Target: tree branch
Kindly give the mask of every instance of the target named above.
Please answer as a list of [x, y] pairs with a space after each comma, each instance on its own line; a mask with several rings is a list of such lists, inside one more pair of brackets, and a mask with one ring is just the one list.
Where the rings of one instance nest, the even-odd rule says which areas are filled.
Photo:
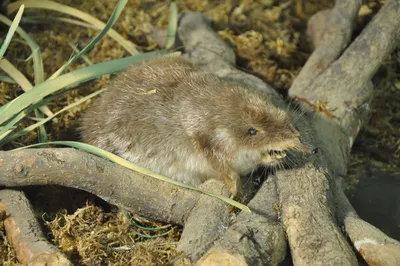
[[4, 224], [8, 240], [14, 248], [18, 261], [26, 265], [45, 265], [68, 266], [73, 264], [55, 247], [48, 242], [41, 231], [41, 228], [34, 215], [30, 205], [23, 192], [8, 189], [4, 189], [0, 191], [0, 210], [6, 212], [6, 217], [4, 221]]
[[357, 214], [345, 195], [342, 186], [343, 178], [337, 178], [334, 192], [335, 192], [337, 215], [338, 220], [344, 228], [354, 247], [369, 265], [379, 265], [383, 266], [396, 265], [400, 260], [400, 242], [397, 241], [389, 237], [377, 228], [361, 219]]
[[[295, 83], [289, 92], [289, 96], [304, 98], [313, 103], [329, 100], [328, 109], [338, 120], [330, 118], [322, 113], [310, 121], [323, 156], [311, 166], [296, 170], [290, 175], [277, 174], [278, 188], [281, 198], [283, 220], [288, 236], [293, 258], [295, 264], [300, 265], [324, 261], [322, 257], [316, 260], [311, 250], [317, 248], [320, 255], [320, 249], [334, 246], [330, 241], [334, 238], [326, 236], [327, 230], [343, 239], [338, 228], [334, 223], [333, 215], [335, 210], [334, 206], [329, 207], [332, 213], [328, 212], [320, 216], [320, 210], [333, 202], [342, 206], [345, 201], [339, 198], [340, 193], [332, 193], [335, 186], [335, 178], [346, 175], [346, 163], [350, 149], [362, 125], [366, 120], [368, 113], [369, 102], [372, 98], [372, 91], [369, 85], [372, 76], [387, 55], [391, 53], [400, 39], [400, 32], [399, 1], [389, 0], [370, 23], [350, 46], [346, 50], [340, 58], [331, 64], [313, 81], [314, 74], [310, 74], [311, 86], [300, 87]], [[366, 223], [359, 218], [356, 222], [347, 211], [347, 216], [339, 215], [342, 224], [347, 224], [346, 230], [352, 230], [358, 226], [365, 228]], [[344, 246], [344, 242], [340, 240], [333, 250], [339, 251], [345, 248], [344, 254], [349, 254], [350, 250]], [[317, 48], [330, 51], [330, 45], [321, 43]], [[376, 249], [367, 250], [371, 257], [377, 257]], [[347, 263], [343, 261], [336, 261], [341, 265], [349, 263], [357, 263], [348, 257]], [[393, 245], [384, 252], [393, 256]], [[366, 239], [371, 229], [363, 232], [359, 231]], [[304, 79], [307, 74], [306, 69], [304, 73], [300, 73]], [[329, 230], [321, 228], [328, 225]], [[326, 262], [331, 260], [324, 256]], [[345, 205], [338, 209], [346, 209]], [[309, 210], [311, 204], [313, 212]], [[319, 237], [321, 233], [326, 234]]]
[[[344, 0], [336, 0], [334, 9], [321, 11], [316, 14], [309, 20], [308, 29], [310, 35], [323, 36], [321, 37], [312, 38], [315, 46], [317, 47], [309, 58], [299, 74], [294, 81], [290, 89], [292, 93], [296, 95], [305, 88], [307, 88], [332, 62], [338, 58], [341, 53], [346, 47], [350, 40], [354, 27], [354, 23], [361, 5], [361, 0], [354, 0], [350, 1]], [[319, 30], [321, 23], [326, 26]]]
[[78, 150], [67, 148], [47, 148], [43, 149], [31, 149], [16, 151], [0, 152], [0, 186], [11, 187], [33, 185], [60, 185], [84, 190], [96, 195], [110, 203], [117, 205], [121, 204], [130, 211], [158, 220], [174, 223], [182, 225], [199, 199], [200, 193], [184, 189], [180, 189], [176, 186], [163, 182], [151, 177], [142, 175], [101, 158]]

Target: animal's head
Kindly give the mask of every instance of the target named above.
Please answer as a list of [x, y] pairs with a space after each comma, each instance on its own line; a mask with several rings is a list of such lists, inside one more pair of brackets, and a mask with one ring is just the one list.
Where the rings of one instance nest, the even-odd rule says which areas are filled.
[[241, 174], [245, 174], [259, 166], [271, 166], [279, 164], [286, 155], [286, 151], [293, 149], [309, 152], [308, 148], [299, 141], [300, 134], [295, 128], [287, 111], [282, 110], [271, 104], [265, 96], [260, 93], [248, 92], [242, 88], [232, 86], [229, 95], [219, 106], [215, 112], [214, 116], [209, 118], [213, 121], [207, 123], [211, 126], [207, 129], [207, 134], [200, 136], [199, 140], [202, 147], [208, 152], [212, 154], [218, 160], [229, 165]]

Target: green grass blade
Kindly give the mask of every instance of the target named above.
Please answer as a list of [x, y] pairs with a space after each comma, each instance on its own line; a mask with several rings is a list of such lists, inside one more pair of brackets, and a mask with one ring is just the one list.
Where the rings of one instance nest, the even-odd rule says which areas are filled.
[[104, 28], [93, 38], [89, 44], [82, 49], [79, 53], [75, 55], [71, 58], [59, 69], [48, 79], [52, 79], [60, 75], [69, 65], [80, 57], [88, 51], [97, 43], [102, 39], [102, 38], [110, 29], [115, 23], [124, 9], [126, 5], [128, 0], [119, 0], [114, 10]]
[[92, 98], [105, 91], [105, 89], [101, 89], [89, 95], [84, 97], [77, 101], [71, 104], [70, 104], [54, 114], [54, 115], [45, 119], [43, 119], [36, 123], [25, 128], [17, 133], [14, 134], [2, 140], [0, 140], [0, 147], [6, 143], [14, 140], [22, 136], [38, 127], [39, 127], [52, 119], [56, 116], [86, 101], [91, 98]]
[[115, 73], [123, 70], [130, 65], [146, 59], [148, 59], [156, 55], [168, 53], [165, 49], [160, 51], [151, 52], [114, 60], [93, 65], [64, 74], [54, 79], [46, 81], [36, 86], [31, 90], [19, 96], [4, 106], [0, 108], [0, 125], [1, 125], [12, 117], [32, 104], [36, 103], [45, 97], [63, 88], [74, 85], [91, 80], [102, 75]]
[[[0, 62], [0, 68], [10, 76], [13, 80], [17, 82], [17, 83], [26, 93], [31, 91], [33, 87], [32, 85], [26, 77], [6, 59], [4, 57]], [[40, 110], [48, 116], [54, 115], [53, 114], [48, 107], [44, 106], [43, 106], [39, 108], [41, 109]], [[4, 106], [0, 109], [0, 113], [3, 115], [2, 111]], [[10, 118], [9, 116], [8, 118], [4, 120], [6, 120]], [[0, 124], [4, 122], [3, 120]], [[10, 114], [12, 115], [16, 114], [14, 113], [15, 114]], [[17, 113], [20, 111], [16, 112]]]
[[[68, 44], [75, 53], [77, 54], [81, 51], [78, 48], [69, 41], [67, 41]], [[83, 54], [82, 56], [81, 56], [84, 61], [85, 61], [87, 65], [93, 65], [93, 63], [87, 56]]]
[[[41, 125], [38, 128], [38, 141], [39, 143], [43, 143], [48, 141], [47, 133], [45, 127]], [[44, 115], [37, 109], [35, 109], [34, 111], [36, 119], [44, 119]], [[1, 147], [2, 144], [0, 144]], [[1, 143], [1, 140], [0, 142]]]
[[[70, 89], [58, 94], [50, 96], [33, 105], [30, 106], [24, 110], [13, 117], [4, 127], [0, 127], [0, 135], [2, 135], [7, 131], [9, 131], [7, 134], [11, 133], [16, 127], [14, 125], [34, 110], [38, 108], [47, 104], [55, 99], [67, 94], [74, 89]], [[0, 141], [5, 137], [3, 136], [3, 138], [0, 138]]]
[[[37, 0], [33, 1], [27, 0], [21, 0], [8, 4], [8, 13], [11, 13], [17, 10], [20, 5], [24, 4], [26, 8], [38, 8], [51, 10], [67, 14], [71, 16], [76, 17], [84, 21], [94, 25], [100, 29], [105, 27], [105, 24], [101, 21], [86, 13], [79, 10], [66, 5], [59, 4], [52, 1], [44, 0]], [[107, 34], [121, 45], [132, 55], [139, 54], [132, 43], [124, 38], [118, 33], [114, 30], [110, 29]]]
[[168, 49], [172, 47], [174, 45], [176, 36], [177, 26], [177, 20], [178, 14], [177, 7], [175, 2], [171, 2], [170, 7], [170, 11], [168, 27], [167, 41], [166, 45], [166, 49]]
[[[7, 74], [13, 78], [24, 91], [28, 91], [32, 89], [32, 86], [28, 79], [17, 69], [7, 60], [4, 57], [0, 62], [0, 68], [4, 70]], [[43, 142], [47, 141], [47, 135], [46, 131], [44, 127], [40, 127], [38, 131], [39, 141]], [[47, 106], [41, 106], [40, 109], [43, 113], [46, 113], [48, 117], [49, 116], [53, 115], [53, 114]], [[5, 127], [9, 129], [14, 126], [15, 123], [21, 119], [17, 120], [12, 120], [11, 123], [13, 124], [8, 123]], [[43, 115], [37, 110], [35, 110], [35, 114], [37, 118], [43, 118]], [[2, 133], [3, 137], [4, 138], [5, 137]]]
[[[40, 48], [36, 43], [21, 27], [17, 27], [16, 32], [25, 40], [27, 45], [29, 46], [32, 52], [31, 55], [24, 61], [27, 61], [31, 59], [33, 60], [33, 64], [35, 79], [35, 84], [39, 84], [39, 83], [43, 82], [44, 78], [43, 61], [41, 55]], [[10, 26], [12, 22], [6, 17], [0, 14], [0, 22], [1, 22], [9, 26]]]
[[24, 9], [24, 5], [21, 5], [14, 19], [14, 20], [9, 28], [8, 32], [4, 41], [1, 47], [0, 48], [0, 60], [1, 60], [7, 49], [17, 28], [22, 16]]
[[100, 30], [101, 28], [89, 23], [83, 22], [79, 20], [62, 17], [50, 17], [34, 16], [32, 17], [24, 17], [22, 18], [20, 23], [22, 24], [26, 23], [35, 24], [42, 24], [46, 23], [47, 24], [51, 24], [54, 22], [64, 22], [75, 25], [80, 26], [87, 28]]
[[[33, 60], [33, 63], [35, 82], [36, 85], [42, 83], [44, 79], [43, 63], [39, 47], [22, 28], [16, 27], [16, 31], [26, 42], [30, 47], [32, 51], [31, 55], [25, 60], [27, 61], [31, 59]], [[40, 110], [43, 111], [35, 110], [35, 116], [38, 118], [44, 118], [42, 112], [49, 116], [53, 114], [50, 109], [46, 106], [42, 106]], [[38, 129], [39, 142], [47, 142], [47, 132], [43, 126]], [[10, 29], [13, 25], [12, 22], [6, 17], [0, 14], [0, 21], [10, 26]], [[25, 87], [26, 90], [30, 87]]]
[[227, 197], [214, 193], [206, 191], [184, 184], [163, 176], [155, 173], [145, 168], [141, 167], [118, 156], [110, 152], [101, 149], [91, 145], [85, 143], [70, 141], [57, 141], [53, 142], [43, 143], [31, 145], [16, 149], [14, 150], [19, 150], [27, 148], [50, 144], [59, 145], [69, 146], [75, 148], [83, 150], [109, 160], [127, 168], [145, 175], [147, 175], [168, 183], [176, 185], [180, 187], [197, 191], [208, 195], [214, 197], [218, 198], [242, 210], [247, 212], [251, 212], [250, 208], [245, 205], [235, 201]]
[[[25, 60], [30, 60], [32, 57], [35, 79], [35, 85], [42, 83], [44, 79], [43, 61], [41, 55], [40, 49], [38, 45], [36, 43], [21, 27], [17, 27], [16, 31], [26, 42], [29, 46], [32, 52], [30, 56]], [[0, 22], [1, 22], [9, 26], [10, 26], [12, 22], [6, 17], [0, 14]], [[48, 110], [44, 113], [47, 115], [52, 115], [51, 111]]]
[[15, 116], [3, 127], [1, 127], [0, 132], [0, 141], [1, 141], [16, 128], [14, 125], [26, 116], [28, 112], [24, 111], [22, 111]]
[[12, 79], [9, 77], [4, 75], [0, 75], [0, 81], [5, 82], [11, 84], [16, 84], [16, 82]]
[[4, 138], [10, 133], [11, 133], [13, 129], [10, 129], [5, 132], [1, 134], [0, 135], [0, 140]]

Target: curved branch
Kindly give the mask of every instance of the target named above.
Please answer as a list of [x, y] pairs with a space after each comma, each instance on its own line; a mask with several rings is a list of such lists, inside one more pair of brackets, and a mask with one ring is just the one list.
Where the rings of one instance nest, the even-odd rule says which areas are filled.
[[[192, 261], [197, 261], [212, 245], [227, 229], [229, 225], [230, 219], [229, 209], [226, 203], [218, 199], [202, 194], [185, 222], [185, 226], [177, 246], [177, 250], [183, 252], [188, 255]], [[200, 185], [201, 189], [229, 196], [227, 189], [223, 190], [222, 183], [215, 180], [210, 180]]]
[[335, 193], [337, 213], [337, 217], [339, 221], [344, 228], [354, 247], [369, 265], [379, 265], [383, 266], [396, 265], [400, 260], [400, 242], [389, 237], [377, 228], [364, 221], [359, 217], [343, 192], [342, 184], [343, 178], [337, 178], [335, 186]]
[[94, 194], [112, 204], [121, 204], [132, 212], [159, 220], [170, 222], [182, 225], [198, 200], [200, 193], [180, 188], [147, 176], [142, 175], [106, 160], [84, 152], [68, 148], [46, 148], [42, 149], [31, 149], [15, 151], [0, 152], [0, 186], [11, 187], [33, 185], [46, 185], [51, 184], [65, 186], [80, 189]]
[[0, 210], [6, 212], [6, 217], [4, 220], [4, 224], [8, 240], [14, 248], [16, 253], [16, 256], [20, 262], [26, 265], [47, 265], [68, 266], [73, 265], [57, 248], [49, 243], [41, 231], [41, 228], [36, 219], [29, 203], [23, 192], [6, 189], [0, 190]]

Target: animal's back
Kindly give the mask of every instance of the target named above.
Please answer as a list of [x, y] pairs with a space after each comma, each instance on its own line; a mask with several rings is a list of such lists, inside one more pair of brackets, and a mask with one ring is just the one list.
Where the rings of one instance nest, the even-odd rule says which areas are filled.
[[197, 86], [193, 86], [193, 79], [196, 79], [198, 69], [189, 62], [183, 59], [174, 57], [163, 57], [150, 60], [141, 64], [132, 66], [126, 71], [118, 75], [111, 83], [109, 87], [85, 114], [82, 120], [81, 133], [83, 141], [114, 153], [126, 159], [156, 172], [187, 183], [198, 184], [209, 177], [205, 176], [214, 171], [207, 161], [196, 148], [187, 134], [186, 129], [182, 124], [182, 111], [188, 110], [187, 106], [182, 109], [182, 105], [190, 105], [193, 97], [203, 98], [207, 97]]

